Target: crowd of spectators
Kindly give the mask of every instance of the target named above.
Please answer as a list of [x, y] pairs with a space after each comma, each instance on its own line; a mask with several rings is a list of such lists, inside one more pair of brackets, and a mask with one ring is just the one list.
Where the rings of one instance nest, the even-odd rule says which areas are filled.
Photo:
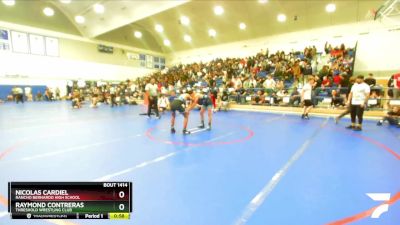
[[41, 91], [37, 91], [35, 95], [32, 91], [31, 87], [26, 87], [22, 88], [21, 86], [14, 86], [11, 90], [11, 91], [7, 96], [6, 100], [9, 101], [14, 101], [17, 103], [23, 103], [26, 101], [53, 101], [60, 100], [62, 99], [59, 88], [55, 88], [54, 90], [48, 87], [45, 89], [43, 93]]
[[84, 85], [78, 85], [78, 82], [74, 82], [67, 90], [67, 95], [66, 99], [71, 100], [74, 108], [80, 108], [83, 103], [87, 100], [89, 101], [91, 107], [96, 107], [100, 104], [109, 104], [111, 107], [125, 105], [137, 105], [137, 101], [141, 93], [134, 82], [127, 80], [126, 81], [114, 84], [110, 83], [98, 82], [88, 82]]
[[[200, 62], [189, 64], [180, 64], [134, 80], [128, 80], [118, 83], [90, 82], [83, 85], [76, 81], [67, 87], [67, 94], [65, 99], [72, 100], [74, 107], [79, 107], [84, 100], [89, 98], [94, 108], [100, 103], [109, 104], [115, 106], [126, 104], [137, 104], [137, 99], [144, 99], [145, 87], [153, 77], [161, 94], [163, 112], [168, 108], [168, 102], [188, 88], [194, 89], [207, 86], [211, 88], [213, 94], [218, 100], [218, 108], [222, 105], [226, 106], [228, 101], [235, 101], [240, 104], [247, 103], [259, 105], [267, 104], [274, 105], [297, 105], [301, 103], [300, 92], [304, 82], [308, 77], [313, 76], [315, 80], [313, 95], [313, 104], [317, 105], [329, 98], [331, 107], [343, 107], [352, 81], [354, 60], [356, 48], [346, 48], [344, 44], [333, 48], [331, 44], [326, 43], [323, 52], [318, 52], [315, 46], [306, 47], [303, 51], [295, 51], [287, 53], [283, 51], [272, 53], [267, 50], [262, 50], [254, 56], [242, 58], [236, 58], [216, 59], [206, 63]], [[377, 99], [375, 106], [381, 106], [381, 99], [385, 94], [381, 86], [378, 86], [372, 73], [364, 80], [371, 88], [371, 98]], [[48, 101], [61, 100], [60, 91], [47, 88], [44, 93], [37, 93], [35, 99]], [[22, 101], [18, 93], [20, 89], [14, 88], [12, 95], [13, 100]], [[390, 89], [388, 93], [388, 97], [394, 97], [397, 91]], [[389, 81], [388, 87], [395, 87], [396, 83]]]
[[[326, 98], [330, 99], [332, 107], [344, 106], [345, 98], [350, 88], [356, 48], [346, 48], [344, 44], [334, 47], [326, 42], [324, 52], [318, 52], [315, 46], [306, 47], [303, 52], [293, 52], [287, 53], [280, 51], [270, 54], [268, 50], [262, 50], [255, 56], [243, 58], [216, 59], [207, 63], [180, 64], [148, 76], [139, 78], [135, 81], [141, 91], [151, 78], [155, 78], [161, 93], [168, 93], [174, 90], [180, 90], [205, 86], [209, 86], [215, 90], [219, 97], [227, 93], [230, 99], [239, 103], [266, 104], [278, 104], [285, 103], [297, 106], [300, 102], [299, 90], [308, 76], [314, 76], [316, 83], [314, 87], [313, 103], [316, 105]], [[379, 99], [384, 95], [382, 87], [378, 86], [372, 74], [365, 80], [371, 87], [371, 97]]]

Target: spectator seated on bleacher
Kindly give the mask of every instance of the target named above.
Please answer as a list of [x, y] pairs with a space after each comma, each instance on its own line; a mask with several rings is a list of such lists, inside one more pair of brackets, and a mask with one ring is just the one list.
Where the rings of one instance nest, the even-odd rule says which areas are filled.
[[297, 88], [295, 88], [291, 94], [290, 97], [289, 105], [294, 106], [298, 106], [301, 102], [301, 95]]
[[160, 98], [158, 100], [158, 104], [159, 110], [162, 114], [163, 113], [167, 110], [169, 110], [170, 104], [169, 100], [166, 95], [167, 94], [162, 94]]
[[264, 81], [263, 86], [266, 89], [274, 89], [276, 86], [276, 84], [275, 80], [271, 77], [273, 76], [267, 76], [267, 79]]
[[284, 90], [285, 89], [285, 85], [283, 81], [282, 80], [278, 80], [276, 83], [276, 88], [275, 89], [279, 91], [280, 90]]
[[324, 91], [325, 88], [328, 88], [332, 86], [332, 82], [328, 76], [324, 76], [322, 81], [321, 83], [321, 87]]
[[315, 83], [314, 81], [315, 87], [321, 87], [321, 85], [323, 77], [320, 79], [319, 75], [314, 75], [314, 77]]
[[375, 92], [376, 94], [376, 95], [380, 96], [380, 97], [384, 95], [384, 91], [383, 87], [376, 85], [377, 86], [372, 86], [371, 88], [371, 92]]
[[368, 77], [366, 78], [364, 82], [370, 86], [371, 88], [376, 86], [376, 79], [374, 78], [372, 73], [369, 73]]
[[[252, 90], [254, 89], [248, 89], [246, 90], [242, 88], [236, 91], [236, 97], [235, 101], [240, 104], [244, 104], [249, 101], [251, 101], [251, 97], [254, 91]], [[250, 97], [250, 100], [247, 99]]]
[[48, 88], [47, 87], [44, 95], [45, 101], [53, 101], [54, 99], [52, 91]]
[[331, 103], [331, 107], [333, 108], [342, 106], [343, 108], [345, 105], [344, 101], [345, 99], [341, 96], [340, 96], [338, 92], [336, 90], [332, 90], [331, 95], [332, 100]]
[[33, 101], [33, 97], [32, 93], [28, 93], [27, 95], [26, 93], [26, 97], [27, 101]]
[[218, 99], [218, 110], [219, 112], [222, 108], [225, 112], [226, 111], [228, 110], [229, 102], [229, 97], [227, 91], [223, 90], [222, 93], [222, 94]]
[[312, 66], [310, 61], [306, 59], [303, 61], [302, 70], [302, 74], [305, 75], [312, 75], [313, 71], [312, 70]]
[[371, 91], [368, 102], [368, 106], [371, 107], [381, 107], [381, 97], [376, 91], [372, 91], [371, 89]]
[[268, 76], [266, 80], [263, 83], [263, 88], [265, 88], [267, 92], [268, 96], [269, 95], [274, 91], [276, 87], [276, 83], [274, 79], [273, 80], [272, 76]]
[[265, 96], [264, 92], [259, 90], [254, 96], [254, 98], [252, 98], [252, 104], [255, 105], [263, 105], [265, 102]]
[[256, 81], [250, 78], [248, 79], [244, 78], [246, 79], [243, 81], [243, 88], [245, 89], [254, 88], [256, 85]]
[[257, 75], [257, 77], [265, 78], [267, 76], [267, 72], [265, 71], [260, 71]]
[[282, 103], [284, 98], [287, 97], [289, 97], [290, 96], [287, 90], [282, 89], [278, 91], [277, 91], [275, 95], [274, 102], [275, 104], [279, 104], [278, 105]]
[[7, 95], [7, 101], [10, 102], [14, 101], [14, 95], [11, 93]]
[[43, 96], [41, 92], [39, 91], [38, 91], [35, 98], [36, 101], [43, 101]]
[[334, 75], [333, 78], [333, 82], [332, 86], [335, 87], [340, 87], [342, 80], [344, 79], [342, 75], [340, 74], [336, 74], [338, 75]]
[[76, 88], [72, 93], [72, 107], [75, 109], [81, 108], [81, 102], [82, 104], [81, 100], [80, 91], [79, 92]]
[[339, 47], [335, 47], [335, 48], [330, 50], [330, 53], [331, 57], [338, 58], [345, 55], [346, 53], [345, 45], [343, 44], [342, 43], [339, 49]]
[[319, 70], [318, 76], [322, 82], [323, 77], [328, 76], [329, 76], [330, 72], [329, 71], [329, 67], [328, 65], [324, 65], [320, 71]]
[[237, 77], [233, 78], [232, 82], [233, 84], [233, 88], [236, 90], [238, 90], [242, 88], [242, 82], [240, 76], [235, 76]]

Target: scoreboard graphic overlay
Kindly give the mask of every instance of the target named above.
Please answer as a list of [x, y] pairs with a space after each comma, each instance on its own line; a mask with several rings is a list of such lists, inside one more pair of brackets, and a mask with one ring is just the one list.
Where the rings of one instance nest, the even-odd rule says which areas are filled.
[[12, 219], [130, 219], [130, 214], [132, 211], [132, 182], [8, 182], [8, 189], [9, 194], [8, 211]]

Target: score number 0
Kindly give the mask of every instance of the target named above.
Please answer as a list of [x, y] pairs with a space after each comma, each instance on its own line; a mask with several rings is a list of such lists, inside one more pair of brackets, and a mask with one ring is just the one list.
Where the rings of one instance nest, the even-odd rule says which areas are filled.
[[[122, 199], [126, 196], [125, 195], [124, 191], [120, 191], [118, 195], [120, 199]], [[125, 209], [125, 205], [122, 203], [123, 204], [119, 204], [119, 210], [122, 211]]]

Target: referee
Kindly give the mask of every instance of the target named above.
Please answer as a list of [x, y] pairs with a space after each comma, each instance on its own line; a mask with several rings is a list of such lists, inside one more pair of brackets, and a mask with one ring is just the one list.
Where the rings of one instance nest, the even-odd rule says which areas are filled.
[[146, 84], [145, 90], [148, 97], [148, 109], [147, 114], [150, 119], [151, 115], [151, 109], [154, 109], [156, 114], [156, 118], [159, 119], [160, 117], [158, 109], [158, 87], [156, 83], [155, 85], [155, 80], [153, 77], [147, 85]]
[[[362, 129], [363, 116], [364, 110], [368, 100], [370, 92], [370, 87], [364, 82], [364, 78], [362, 75], [358, 75], [360, 76], [357, 76], [356, 83], [352, 86], [351, 91], [349, 95], [348, 104], [350, 104], [351, 120], [351, 125], [346, 128], [351, 129], [352, 129], [356, 131], [361, 131]], [[356, 118], [358, 119], [358, 123], [356, 123]]]

